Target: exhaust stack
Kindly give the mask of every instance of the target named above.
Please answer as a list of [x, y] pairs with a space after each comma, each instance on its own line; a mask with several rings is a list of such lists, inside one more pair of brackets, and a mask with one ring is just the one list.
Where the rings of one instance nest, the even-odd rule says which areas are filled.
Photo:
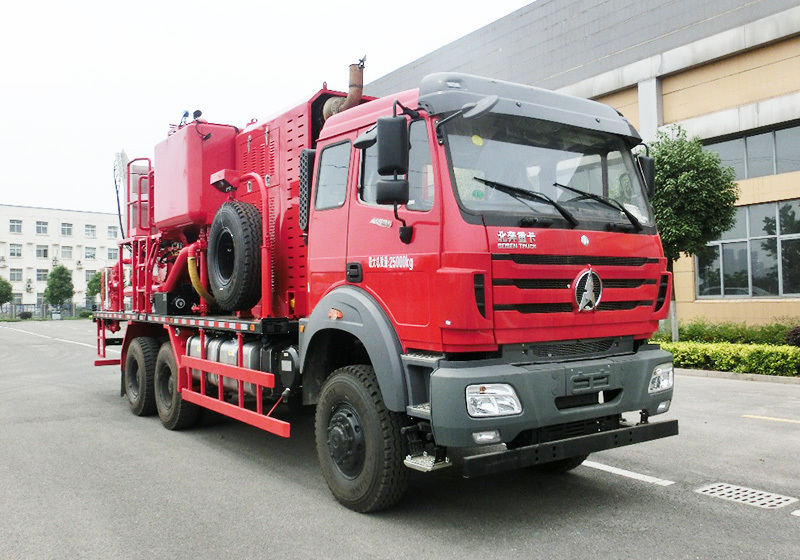
[[323, 107], [323, 118], [326, 120], [333, 115], [358, 105], [361, 101], [363, 89], [363, 72], [365, 65], [366, 56], [357, 63], [349, 65], [349, 90], [346, 98], [336, 97], [331, 98], [326, 101]]

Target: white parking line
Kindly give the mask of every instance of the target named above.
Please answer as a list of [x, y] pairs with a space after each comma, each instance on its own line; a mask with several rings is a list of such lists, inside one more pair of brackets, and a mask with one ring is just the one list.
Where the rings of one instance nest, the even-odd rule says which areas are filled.
[[791, 515], [800, 517], [800, 510], [796, 510], [791, 513]]
[[48, 339], [52, 339], [52, 337], [35, 333], [21, 329], [5, 326], [0, 326], [0, 328], [4, 328], [5, 329], [23, 333], [28, 334], [39, 337]]
[[[72, 344], [79, 345], [91, 348], [96, 348], [96, 345], [77, 341], [43, 335], [38, 333], [35, 333], [21, 329], [5, 326], [0, 326], [1, 328], [27, 334], [38, 337], [60, 342], [64, 342]], [[117, 348], [107, 348], [105, 351], [119, 353], [122, 351]]]
[[661, 486], [669, 486], [675, 484], [675, 482], [654, 477], [606, 465], [592, 461], [584, 461], [583, 465], [588, 467], [622, 476], [633, 479]]
[[777, 422], [783, 423], [800, 424], [800, 420], [796, 420], [780, 418], [764, 416], [752, 415], [746, 414], [742, 416], [743, 418], [761, 420]]

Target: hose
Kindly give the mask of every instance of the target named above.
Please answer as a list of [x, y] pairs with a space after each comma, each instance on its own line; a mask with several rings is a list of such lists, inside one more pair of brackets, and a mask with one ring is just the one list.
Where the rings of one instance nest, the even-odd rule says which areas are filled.
[[208, 292], [202, 284], [197, 268], [196, 260], [197, 256], [189, 254], [191, 255], [187, 259], [187, 265], [191, 283], [198, 295], [210, 305], [215, 305], [216, 303], [214, 297], [210, 294]]

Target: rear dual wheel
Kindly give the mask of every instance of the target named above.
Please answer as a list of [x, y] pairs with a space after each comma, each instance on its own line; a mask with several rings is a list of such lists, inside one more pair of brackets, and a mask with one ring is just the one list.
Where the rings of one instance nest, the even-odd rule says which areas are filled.
[[156, 413], [156, 404], [153, 385], [154, 374], [157, 354], [159, 350], [159, 343], [155, 338], [147, 337], [137, 337], [132, 341], [127, 350], [123, 375], [123, 386], [131, 411], [138, 416], [149, 416]]
[[172, 347], [169, 342], [165, 342], [159, 349], [155, 363], [154, 374], [154, 398], [157, 411], [164, 427], [170, 430], [182, 430], [192, 426], [197, 422], [201, 408], [195, 404], [185, 401], [177, 389], [178, 369]]

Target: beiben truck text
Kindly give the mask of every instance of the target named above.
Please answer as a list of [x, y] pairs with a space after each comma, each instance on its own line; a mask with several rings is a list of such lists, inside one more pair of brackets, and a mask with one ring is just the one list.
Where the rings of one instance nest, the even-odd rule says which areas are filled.
[[[581, 464], [587, 454], [678, 434], [677, 420], [650, 422], [651, 417], [668, 411], [673, 393], [672, 355], [647, 342], [668, 310], [671, 282], [648, 198], [653, 188], [654, 160], [631, 152], [642, 140], [626, 119], [608, 106], [527, 86], [457, 73], [436, 73], [423, 78], [418, 88], [377, 99], [362, 96], [363, 64], [351, 65], [349, 93], [323, 89], [292, 110], [239, 127], [185, 119], [155, 149], [154, 163], [142, 158], [127, 163], [127, 235], [121, 243], [120, 262], [104, 271], [101, 310], [97, 313], [98, 365], [121, 365], [122, 389], [135, 415], [157, 414], [168, 430], [188, 429], [205, 408], [289, 438], [291, 411], [316, 406], [315, 441], [320, 467], [334, 498], [350, 509], [367, 513], [393, 505], [406, 491], [409, 469], [427, 472], [444, 467], [459, 468], [466, 478], [521, 467], [562, 473]], [[106, 357], [106, 348], [121, 345], [121, 360]]]

